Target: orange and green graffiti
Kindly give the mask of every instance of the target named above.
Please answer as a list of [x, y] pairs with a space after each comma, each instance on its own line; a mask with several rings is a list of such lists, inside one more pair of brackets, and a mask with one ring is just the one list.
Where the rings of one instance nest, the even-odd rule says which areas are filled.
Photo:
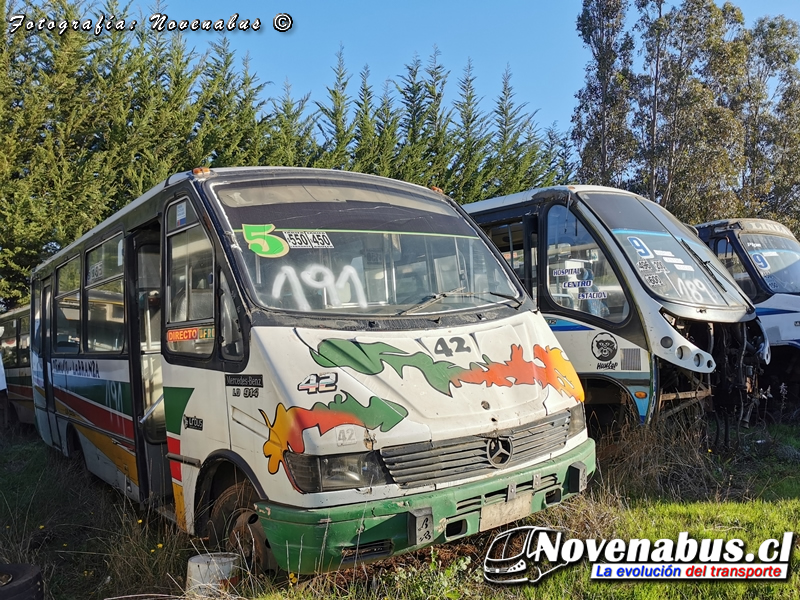
[[271, 422], [263, 410], [259, 410], [270, 432], [268, 440], [264, 443], [263, 450], [264, 454], [269, 460], [268, 468], [271, 474], [277, 473], [285, 451], [290, 450], [297, 453], [305, 452], [303, 431], [316, 427], [321, 435], [340, 425], [355, 425], [371, 429], [379, 428], [383, 432], [389, 431], [408, 415], [407, 410], [398, 404], [373, 395], [366, 406], [360, 403], [348, 393], [344, 391], [344, 396], [338, 392], [330, 403], [317, 402], [309, 409], [293, 406], [287, 409], [282, 403], [277, 406], [274, 420]]
[[363, 343], [347, 340], [324, 340], [319, 345], [317, 351], [311, 350], [312, 358], [320, 365], [327, 368], [348, 367], [366, 375], [375, 375], [383, 371], [384, 365], [388, 365], [402, 378], [404, 367], [417, 368], [433, 388], [446, 395], [452, 396], [451, 387], [460, 388], [464, 383], [493, 385], [505, 387], [538, 384], [544, 388], [548, 386], [579, 401], [584, 401], [584, 391], [574, 368], [559, 349], [534, 345], [532, 361], [525, 360], [522, 346], [512, 345], [509, 360], [497, 363], [484, 354], [482, 362], [473, 362], [467, 369], [446, 361], [436, 361], [424, 352], [408, 353], [383, 342]]

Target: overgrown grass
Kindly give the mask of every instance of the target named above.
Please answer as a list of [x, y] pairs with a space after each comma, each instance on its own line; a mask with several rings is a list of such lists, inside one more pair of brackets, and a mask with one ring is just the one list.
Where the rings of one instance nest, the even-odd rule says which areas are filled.
[[[570, 538], [675, 539], [682, 530], [694, 537], [740, 538], [753, 550], [762, 541], [797, 529], [800, 522], [800, 433], [796, 426], [782, 425], [743, 433], [736, 452], [711, 451], [703, 445], [699, 430], [692, 426], [680, 427], [673, 423], [666, 427], [632, 429], [601, 449], [601, 468], [586, 493], [520, 522], [563, 529]], [[188, 558], [204, 549], [157, 515], [143, 513], [111, 488], [49, 450], [28, 430], [0, 439], [0, 561], [34, 563], [42, 566], [52, 600], [108, 598], [132, 594], [166, 594], [181, 597]], [[435, 598], [690, 598], [791, 598], [800, 596], [800, 574], [795, 566], [788, 582], [598, 582], [591, 580], [588, 562], [561, 569], [534, 586], [500, 587], [484, 582], [480, 566], [487, 547], [496, 531], [359, 568], [275, 584], [259, 578], [248, 578], [238, 590], [243, 597], [295, 600], [320, 597], [407, 600]], [[792, 561], [799, 562], [796, 548]]]
[[33, 431], [21, 427], [0, 438], [0, 562], [37, 564], [42, 567], [47, 586], [48, 597], [58, 599], [91, 599], [138, 592], [180, 592], [188, 558], [192, 553], [189, 539], [160, 517], [139, 511], [113, 489], [87, 473], [82, 463], [74, 464], [44, 446]]

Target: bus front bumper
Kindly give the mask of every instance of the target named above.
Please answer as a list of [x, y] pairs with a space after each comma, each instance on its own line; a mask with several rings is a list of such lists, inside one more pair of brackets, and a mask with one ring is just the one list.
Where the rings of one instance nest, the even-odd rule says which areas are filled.
[[262, 501], [256, 503], [257, 511], [278, 565], [283, 569], [295, 573], [316, 573], [351, 567], [428, 546], [469, 536], [516, 520], [555, 504], [581, 491], [596, 468], [594, 440], [589, 439], [573, 450], [530, 467], [471, 483], [418, 494], [342, 506], [311, 509], [293, 507]]

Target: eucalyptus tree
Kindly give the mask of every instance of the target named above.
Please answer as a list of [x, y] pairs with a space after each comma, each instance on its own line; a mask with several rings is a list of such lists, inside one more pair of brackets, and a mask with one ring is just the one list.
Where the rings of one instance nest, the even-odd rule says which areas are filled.
[[742, 158], [742, 129], [734, 111], [721, 100], [720, 94], [731, 86], [736, 71], [729, 66], [731, 59], [739, 55], [741, 21], [740, 14], [729, 5], [722, 9], [711, 0], [685, 0], [682, 4], [665, 12], [661, 2], [639, 3], [646, 8], [656, 6], [657, 19], [646, 13], [639, 23], [644, 41], [646, 74], [641, 78], [634, 122], [639, 133], [640, 151], [638, 177], [652, 198], [686, 221], [706, 220], [718, 216], [735, 214], [740, 209], [736, 193], [738, 175]]
[[621, 185], [629, 170], [635, 155], [635, 140], [629, 125], [633, 85], [632, 58], [634, 43], [631, 34], [625, 31], [625, 18], [629, 0], [583, 0], [583, 9], [577, 20], [577, 29], [584, 44], [591, 51], [591, 61], [587, 64], [585, 85], [576, 95], [578, 102], [572, 117], [572, 139], [580, 156], [579, 178], [582, 182], [604, 185]]

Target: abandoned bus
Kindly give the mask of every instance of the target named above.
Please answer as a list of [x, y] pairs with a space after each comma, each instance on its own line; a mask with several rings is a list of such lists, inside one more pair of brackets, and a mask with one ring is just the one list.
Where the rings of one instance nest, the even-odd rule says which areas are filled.
[[37, 422], [44, 441], [68, 455], [81, 454], [91, 472], [215, 544], [243, 549], [255, 566], [309, 573], [345, 567], [487, 530], [527, 515], [582, 490], [595, 467], [594, 442], [587, 437], [581, 383], [548, 327], [499, 254], [452, 200], [431, 190], [379, 177], [326, 170], [257, 167], [196, 170], [168, 178], [36, 269], [33, 275], [33, 368]]
[[771, 220], [743, 218], [716, 221], [695, 226], [699, 235], [710, 247], [752, 301], [767, 333], [774, 357], [766, 371], [773, 395], [784, 400], [790, 399], [796, 404], [800, 398], [800, 244], [789, 229], [781, 224]]
[[707, 411], [716, 406], [744, 409], [760, 398], [756, 380], [760, 360], [769, 360], [769, 348], [753, 307], [720, 264], [694, 233], [656, 203], [620, 189], [590, 186], [562, 186], [528, 191], [465, 205], [467, 212], [482, 226], [534, 298], [579, 374], [586, 390], [586, 408], [595, 424], [602, 430], [627, 414], [644, 423], [701, 402]]
[[30, 307], [24, 307], [11, 310], [0, 315], [0, 349], [5, 372], [9, 405], [4, 408], [4, 415], [0, 415], [9, 424], [16, 422], [34, 424], [33, 390], [31, 381], [30, 352], [29, 344], [30, 336]]

